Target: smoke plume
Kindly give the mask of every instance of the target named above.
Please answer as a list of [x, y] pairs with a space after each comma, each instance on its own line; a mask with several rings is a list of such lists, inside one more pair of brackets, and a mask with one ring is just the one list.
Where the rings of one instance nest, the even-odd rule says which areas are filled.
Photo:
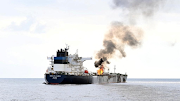
[[141, 45], [142, 32], [141, 29], [134, 27], [131, 26], [131, 27], [123, 25], [121, 22], [114, 22], [113, 24], [112, 22], [111, 30], [110, 28], [109, 33], [106, 34], [103, 42], [104, 49], [101, 49], [101, 50], [97, 52], [96, 57], [98, 59], [102, 58], [106, 58], [106, 60], [113, 57], [115, 55], [116, 51], [119, 51], [120, 52], [120, 56], [118, 57], [126, 57], [126, 54], [124, 50], [125, 46], [130, 46], [135, 48]]
[[135, 26], [135, 24], [132, 25], [132, 22], [135, 23], [136, 23], [136, 21], [139, 16], [143, 16], [145, 18], [153, 16], [158, 9], [164, 4], [165, 0], [113, 0], [114, 6], [115, 8], [119, 8], [129, 17], [125, 17], [130, 21], [131, 24], [129, 25], [124, 25], [123, 22], [116, 21], [112, 23], [111, 27], [109, 31], [104, 37], [103, 43], [104, 49], [99, 50], [96, 54], [95, 58], [100, 60], [95, 62], [95, 67], [97, 67], [103, 63], [101, 62], [107, 61], [107, 63], [109, 63], [108, 59], [112, 58], [118, 55], [115, 53], [119, 52], [120, 53], [119, 58], [126, 57], [126, 53], [124, 49], [128, 46], [132, 48], [136, 48], [140, 46], [142, 41], [143, 32], [142, 29], [139, 28]]
[[113, 0], [114, 6], [114, 8], [119, 8], [124, 11], [122, 12], [127, 14], [126, 15], [128, 18], [130, 22], [131, 23], [135, 24], [137, 19], [139, 16], [143, 16], [145, 18], [153, 16], [155, 13], [156, 12], [162, 7], [166, 0]]

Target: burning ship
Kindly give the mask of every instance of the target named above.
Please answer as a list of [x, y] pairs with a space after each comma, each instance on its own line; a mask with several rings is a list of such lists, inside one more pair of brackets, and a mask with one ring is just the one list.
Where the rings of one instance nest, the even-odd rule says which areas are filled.
[[104, 68], [105, 69], [103, 65], [103, 63], [105, 63], [109, 64], [110, 62], [104, 57], [102, 58], [98, 61], [94, 61], [96, 62], [94, 64], [96, 68], [100, 68], [97, 70], [97, 80], [94, 80], [94, 84], [95, 82], [98, 83], [122, 83], [126, 82], [127, 78], [127, 74], [125, 74], [115, 73], [115, 67], [114, 69], [114, 73], [109, 73], [109, 69], [108, 68], [108, 72], [104, 72]]
[[87, 60], [92, 60], [92, 58], [90, 57], [80, 57], [79, 58], [78, 53], [76, 53], [72, 55], [70, 54], [69, 56], [68, 51], [69, 47], [64, 48], [66, 49], [61, 49], [57, 51], [57, 55], [55, 56], [48, 57], [51, 63], [46, 72], [44, 75], [46, 83], [47, 84], [83, 84], [102, 83], [110, 83], [114, 82], [115, 83], [122, 82], [126, 82], [127, 77], [126, 73], [125, 75], [118, 73], [108, 73], [104, 72], [104, 68], [102, 64], [104, 61], [102, 57], [99, 61], [96, 61], [94, 66], [100, 69], [95, 73], [91, 72], [91, 73], [83, 66], [83, 62]]

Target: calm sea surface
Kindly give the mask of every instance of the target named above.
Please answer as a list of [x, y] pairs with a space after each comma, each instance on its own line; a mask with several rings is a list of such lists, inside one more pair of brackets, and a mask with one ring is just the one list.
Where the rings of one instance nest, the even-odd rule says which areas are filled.
[[180, 79], [129, 79], [128, 78], [127, 83], [121, 83], [99, 84], [77, 85], [73, 84], [53, 85], [49, 85], [41, 84], [45, 81], [44, 80], [43, 78], [0, 78], [0, 101], [64, 101], [62, 100], [71, 101], [94, 101], [92, 100], [101, 101], [180, 101]]
[[159, 87], [162, 86], [160, 87], [174, 88], [179, 88], [180, 90], [180, 79], [128, 79], [127, 83], [130, 84], [141, 85], [148, 86]]

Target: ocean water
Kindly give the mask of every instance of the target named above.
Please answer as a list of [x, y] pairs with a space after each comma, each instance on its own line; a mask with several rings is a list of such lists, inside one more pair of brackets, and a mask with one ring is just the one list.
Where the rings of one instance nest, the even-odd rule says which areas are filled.
[[180, 79], [129, 79], [128, 78], [127, 83], [117, 83], [101, 84], [97, 84], [77, 85], [73, 84], [53, 85], [49, 85], [43, 84], [44, 80], [43, 78], [0, 78], [0, 101], [180, 101]]

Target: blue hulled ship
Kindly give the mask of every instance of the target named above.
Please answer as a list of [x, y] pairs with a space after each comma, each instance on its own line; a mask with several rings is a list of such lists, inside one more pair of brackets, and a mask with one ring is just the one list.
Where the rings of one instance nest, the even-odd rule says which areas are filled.
[[91, 84], [93, 81], [93, 76], [88, 73], [88, 70], [83, 66], [83, 62], [86, 60], [92, 60], [92, 58], [90, 57], [85, 58], [81, 57], [78, 56], [78, 53], [76, 53], [72, 55], [70, 54], [69, 56], [68, 51], [69, 47], [64, 48], [66, 49], [61, 49], [57, 51], [57, 55], [55, 56], [48, 57], [51, 63], [47, 70], [46, 69], [45, 78], [46, 84]]

